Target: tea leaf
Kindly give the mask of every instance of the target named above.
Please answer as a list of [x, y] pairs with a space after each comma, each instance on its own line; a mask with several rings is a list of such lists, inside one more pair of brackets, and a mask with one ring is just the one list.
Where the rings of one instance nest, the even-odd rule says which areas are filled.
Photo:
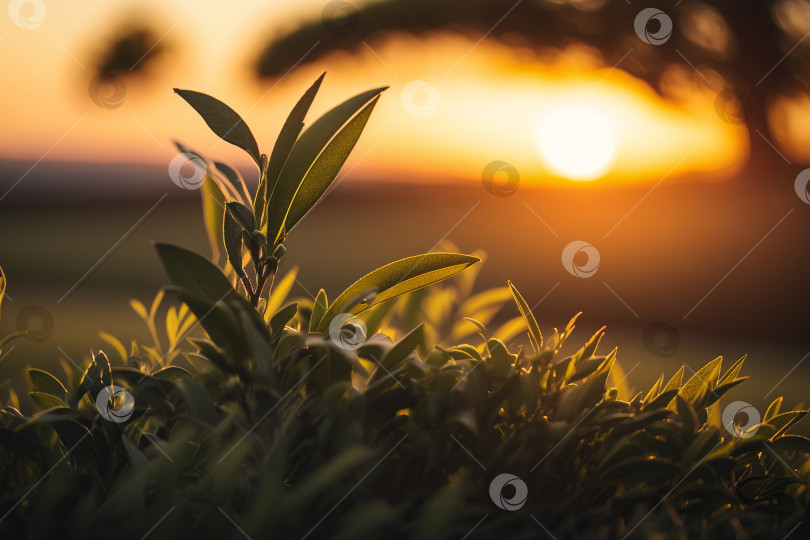
[[432, 253], [419, 256], [413, 256], [391, 263], [368, 274], [346, 289], [329, 307], [318, 325], [317, 332], [324, 332], [333, 318], [343, 311], [354, 300], [362, 293], [372, 290], [378, 291], [372, 300], [367, 302], [361, 302], [347, 310], [350, 314], [358, 314], [369, 308], [408, 292], [416, 290], [454, 275], [479, 261], [477, 257], [446, 253]]
[[763, 418], [763, 422], [767, 423], [776, 416], [778, 415], [783, 401], [783, 397], [779, 395], [769, 406]]
[[[271, 194], [274, 190], [280, 173], [285, 164], [296, 141], [304, 126], [304, 120], [325, 76], [325, 71], [303, 95], [293, 108], [285, 121], [274, 146], [269, 159], [264, 185], [260, 185], [257, 191], [255, 207], [263, 211]], [[259, 211], [256, 216], [259, 217]]]
[[280, 280], [274, 285], [270, 295], [265, 309], [265, 313], [268, 318], [279, 310], [287, 298], [296, 280], [298, 272], [298, 267], [294, 267]]
[[729, 369], [720, 379], [719, 385], [723, 385], [734, 381], [737, 377], [741, 369], [746, 356], [744, 355], [732, 365]]
[[55, 377], [46, 371], [34, 368], [28, 369], [28, 375], [34, 390], [57, 397], [61, 400], [66, 400], [68, 393], [63, 384]]
[[292, 303], [279, 310], [270, 317], [269, 322], [269, 326], [272, 334], [276, 334], [281, 331], [290, 320], [296, 315], [298, 307], [298, 303]]
[[256, 227], [253, 211], [245, 205], [236, 201], [230, 201], [226, 205], [228, 211], [242, 228], [249, 233], [253, 231]]
[[719, 357], [704, 366], [689, 379], [680, 389], [679, 395], [689, 401], [695, 402], [698, 397], [704, 392], [713, 388], [717, 381], [723, 357]]
[[189, 90], [175, 89], [173, 90], [194, 108], [213, 132], [222, 139], [246, 151], [253, 159], [257, 166], [261, 167], [261, 158], [257, 143], [252, 133], [241, 117], [232, 109], [222, 102], [206, 94]]
[[296, 141], [280, 173], [277, 181], [268, 201], [268, 223], [267, 236], [271, 242], [276, 243], [283, 233], [288, 212], [302, 183], [323, 150], [339, 130], [362, 108], [388, 87], [382, 87], [367, 91], [347, 100], [326, 113], [313, 123]]
[[324, 289], [320, 289], [314, 301], [310, 319], [309, 330], [310, 333], [314, 333], [318, 324], [322, 318], [328, 307], [328, 301], [326, 293]]
[[229, 262], [238, 276], [243, 277], [247, 276], [243, 267], [242, 254], [242, 235], [243, 229], [238, 223], [231, 212], [226, 211], [224, 216], [223, 231], [223, 241]]
[[290, 232], [295, 226], [317, 203], [330, 187], [357, 142], [379, 98], [375, 97], [370, 103], [353, 118], [346, 125], [329, 143], [309, 169], [295, 194], [283, 224], [283, 231]]
[[224, 163], [215, 161], [213, 164], [225, 177], [231, 184], [239, 196], [239, 202], [246, 204], [251, 200], [248, 189], [241, 175], [235, 169]]
[[[164, 268], [173, 284], [186, 289], [212, 303], [218, 302], [227, 298], [243, 300], [235, 291], [228, 280], [220, 270], [204, 257], [195, 252], [171, 244], [159, 243], [155, 246]], [[201, 319], [200, 314], [195, 312], [196, 318]], [[193, 306], [189, 304], [193, 311]]]
[[130, 299], [129, 303], [132, 308], [139, 316], [139, 317], [145, 321], [148, 321], [149, 317], [145, 306], [141, 302], [136, 299]]
[[203, 181], [201, 190], [202, 194], [203, 212], [204, 222], [207, 235], [212, 251], [212, 256], [215, 261], [219, 261], [221, 254], [225, 251], [225, 247], [222, 234], [226, 199], [218, 185], [207, 176]]
[[508, 281], [508, 285], [510, 290], [519, 310], [523, 316], [528, 327], [532, 345], [536, 353], [538, 353], [542, 350], [543, 344], [543, 340], [541, 332], [534, 316], [530, 308], [522, 296], [511, 281]]

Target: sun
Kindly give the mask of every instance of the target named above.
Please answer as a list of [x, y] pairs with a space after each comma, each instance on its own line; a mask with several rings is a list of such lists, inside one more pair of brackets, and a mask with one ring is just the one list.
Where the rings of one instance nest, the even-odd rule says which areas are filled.
[[539, 119], [536, 131], [536, 145], [542, 159], [547, 168], [556, 175], [570, 179], [584, 181], [591, 180], [604, 176], [610, 169], [615, 159], [618, 142], [616, 127], [605, 114], [592, 105], [578, 102], [568, 102], [555, 107]]

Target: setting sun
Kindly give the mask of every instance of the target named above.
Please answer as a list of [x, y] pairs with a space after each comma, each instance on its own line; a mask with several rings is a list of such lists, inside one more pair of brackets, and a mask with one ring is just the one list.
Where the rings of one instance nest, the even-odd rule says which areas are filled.
[[615, 158], [618, 141], [616, 130], [609, 120], [595, 108], [583, 103], [569, 103], [555, 109], [540, 120], [536, 132], [537, 148], [544, 163], [551, 172], [566, 178], [583, 181], [592, 180], [602, 176], [608, 172]]

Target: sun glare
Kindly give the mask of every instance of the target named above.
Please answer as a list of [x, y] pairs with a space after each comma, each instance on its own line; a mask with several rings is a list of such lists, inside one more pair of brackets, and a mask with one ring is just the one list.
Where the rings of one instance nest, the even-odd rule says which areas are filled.
[[547, 168], [556, 175], [575, 180], [585, 181], [595, 179], [605, 175], [610, 169], [615, 157], [618, 142], [616, 130], [607, 117], [595, 108], [587, 104], [577, 103], [566, 103], [553, 109], [539, 121], [536, 133], [536, 142], [538, 150]]

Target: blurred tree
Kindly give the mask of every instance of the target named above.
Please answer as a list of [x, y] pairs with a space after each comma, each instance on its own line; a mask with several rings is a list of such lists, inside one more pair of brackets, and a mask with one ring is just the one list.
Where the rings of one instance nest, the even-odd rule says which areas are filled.
[[[810, 43], [803, 42], [810, 30], [810, 2], [806, 0], [716, 0], [711, 3], [693, 1], [649, 0], [641, 4], [629, 1], [577, 0], [382, 0], [356, 6], [337, 0], [326, 5], [320, 21], [314, 20], [271, 41], [260, 54], [256, 67], [259, 77], [274, 77], [286, 71], [320, 40], [318, 45], [305, 58], [310, 62], [336, 50], [358, 51], [368, 42], [397, 31], [420, 35], [441, 30], [465, 33], [477, 38], [485, 34], [509, 44], [519, 43], [538, 49], [542, 47], [563, 47], [576, 41], [597, 48], [608, 66], [621, 62], [620, 68], [649, 83], [666, 97], [666, 74], [676, 66], [683, 68], [717, 94], [717, 113], [734, 123], [746, 122], [752, 134], [752, 166], [785, 165], [779, 156], [765, 144], [758, 144], [755, 129], [773, 141], [773, 132], [767, 119], [768, 109], [779, 96], [796, 96], [810, 90]], [[642, 8], [659, 8], [671, 19], [673, 30], [667, 41], [657, 45], [645, 43], [636, 33], [634, 22]], [[662, 31], [661, 19], [647, 22], [646, 30], [653, 35]]]
[[163, 47], [157, 37], [149, 28], [136, 26], [138, 27], [123, 28], [113, 37], [103, 54], [99, 57], [96, 70], [100, 74], [116, 75], [142, 71], [163, 52]]

